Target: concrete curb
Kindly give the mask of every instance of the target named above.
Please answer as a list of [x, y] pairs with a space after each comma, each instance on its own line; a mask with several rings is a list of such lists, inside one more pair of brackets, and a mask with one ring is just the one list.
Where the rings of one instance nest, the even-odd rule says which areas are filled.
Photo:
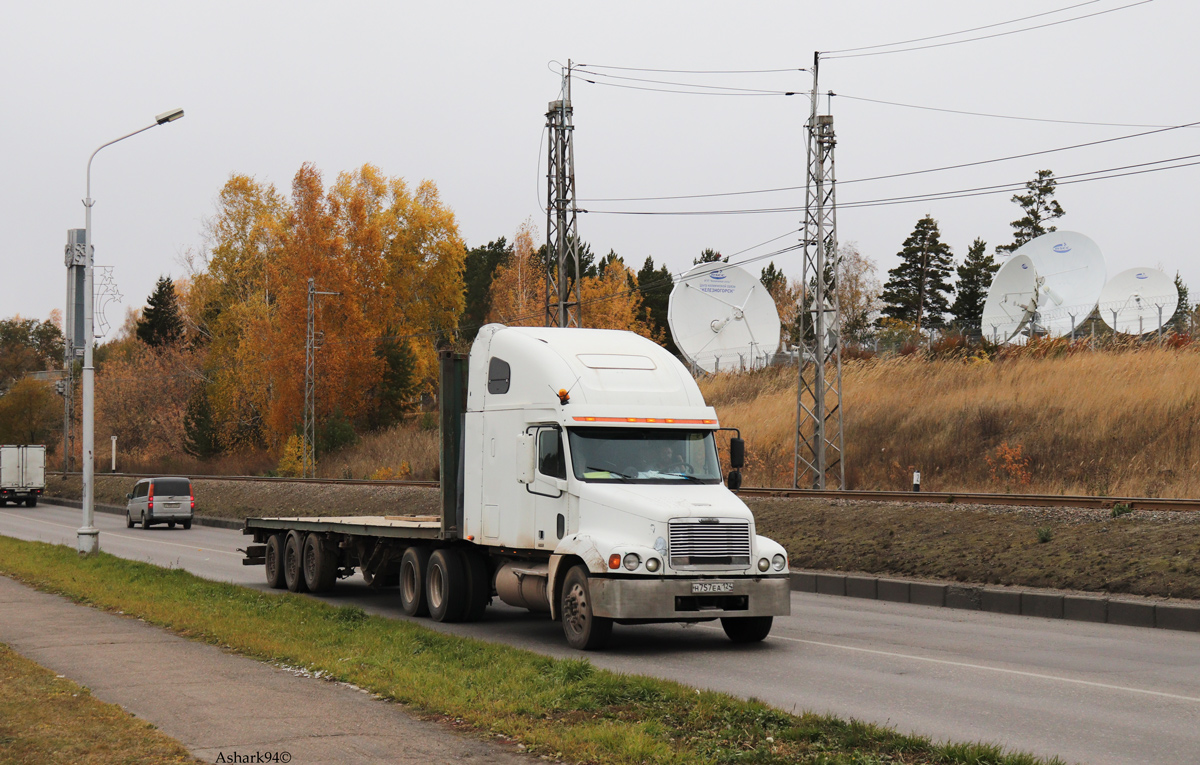
[[792, 570], [791, 589], [798, 592], [832, 595], [1005, 614], [1200, 632], [1200, 605], [1067, 594], [1045, 591], [941, 583], [859, 575], [848, 575], [830, 572]]
[[[198, 515], [193, 517], [193, 524], [203, 526], [241, 530], [244, 526], [244, 522], [239, 520], [212, 518]], [[43, 495], [38, 502], [49, 504], [80, 509], [82, 508], [82, 501], [56, 497], [50, 497]], [[108, 514], [125, 515], [126, 511], [125, 507], [96, 503], [94, 507], [96, 512], [102, 512]]]

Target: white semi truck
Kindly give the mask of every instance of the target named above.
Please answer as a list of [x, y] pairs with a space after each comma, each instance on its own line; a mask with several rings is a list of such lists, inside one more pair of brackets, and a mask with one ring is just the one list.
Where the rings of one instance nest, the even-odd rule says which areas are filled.
[[23, 503], [28, 507], [34, 507], [45, 488], [45, 456], [46, 450], [44, 445], [1, 445], [0, 450], [0, 507], [10, 503], [17, 504]]
[[[446, 621], [479, 620], [494, 596], [508, 604], [547, 614], [561, 623], [569, 644], [582, 650], [604, 647], [615, 624], [720, 620], [727, 635], [736, 642], [762, 641], [771, 629], [773, 617], [790, 613], [788, 561], [782, 545], [756, 534], [752, 512], [724, 483], [716, 442], [718, 418], [683, 365], [660, 346], [633, 333], [609, 330], [506, 327], [494, 324], [481, 328], [468, 356], [441, 353], [441, 512], [439, 516], [389, 515], [379, 517], [249, 518], [243, 532], [255, 539], [245, 550], [245, 565], [265, 564], [268, 584], [279, 589], [322, 591], [358, 571], [371, 586], [396, 586], [404, 613]], [[745, 445], [737, 437], [730, 439], [731, 485], [738, 487]]]

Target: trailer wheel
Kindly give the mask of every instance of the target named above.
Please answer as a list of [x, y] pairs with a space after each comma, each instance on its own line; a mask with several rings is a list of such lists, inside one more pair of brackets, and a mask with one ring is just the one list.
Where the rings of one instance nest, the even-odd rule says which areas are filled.
[[764, 640], [770, 632], [773, 624], [773, 616], [761, 616], [759, 617], [726, 617], [721, 619], [722, 627], [730, 640], [736, 643], [745, 643], [758, 642]]
[[462, 559], [455, 550], [443, 548], [434, 551], [429, 560], [426, 579], [426, 597], [431, 618], [439, 622], [454, 622], [461, 621], [467, 606], [467, 582]]
[[284, 551], [284, 570], [286, 586], [289, 591], [298, 593], [307, 591], [302, 568], [303, 546], [303, 535], [295, 531], [290, 531], [287, 536]]
[[283, 536], [279, 534], [273, 534], [268, 537], [266, 544], [265, 559], [266, 581], [269, 587], [273, 589], [282, 589], [287, 586], [284, 571], [284, 550], [285, 542]]
[[483, 616], [485, 611], [491, 600], [491, 581], [486, 561], [483, 556], [476, 551], [469, 549], [462, 549], [460, 553], [464, 569], [466, 584], [466, 606], [462, 620], [468, 622], [479, 621]]
[[430, 551], [424, 547], [413, 546], [406, 549], [402, 557], [399, 578], [399, 584], [402, 609], [407, 616], [425, 616], [429, 614], [426, 592], [426, 579], [430, 557]]
[[325, 547], [322, 539], [316, 533], [309, 533], [306, 537], [304, 542], [302, 564], [305, 583], [309, 591], [318, 593], [331, 590], [336, 580], [337, 568], [337, 555]]
[[564, 580], [561, 604], [563, 630], [569, 644], [576, 649], [585, 650], [601, 649], [607, 644], [611, 636], [613, 619], [594, 616], [588, 581], [587, 569], [582, 565], [576, 565], [570, 569]]

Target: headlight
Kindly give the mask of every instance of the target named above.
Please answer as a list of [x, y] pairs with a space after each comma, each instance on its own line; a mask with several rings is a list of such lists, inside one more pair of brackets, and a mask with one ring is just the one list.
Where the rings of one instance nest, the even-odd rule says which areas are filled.
[[653, 573], [658, 571], [660, 567], [660, 561], [656, 558], [651, 558], [646, 561], [646, 566], [647, 570]]
[[772, 565], [775, 571], [782, 571], [786, 564], [786, 558], [781, 554], [776, 554], [772, 560]]
[[771, 566], [770, 562], [767, 558], [763, 558], [758, 561], [758, 569], [762, 572], [767, 572]]
[[640, 565], [641, 561], [640, 557], [634, 553], [629, 553], [624, 556], [623, 564], [626, 569], [632, 571], [636, 569]]

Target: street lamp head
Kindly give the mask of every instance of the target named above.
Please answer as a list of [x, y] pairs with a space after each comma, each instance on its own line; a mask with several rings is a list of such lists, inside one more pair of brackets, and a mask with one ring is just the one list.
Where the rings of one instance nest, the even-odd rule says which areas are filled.
[[182, 108], [178, 108], [162, 113], [156, 117], [156, 123], [160, 125], [178, 120], [184, 116], [184, 111]]

